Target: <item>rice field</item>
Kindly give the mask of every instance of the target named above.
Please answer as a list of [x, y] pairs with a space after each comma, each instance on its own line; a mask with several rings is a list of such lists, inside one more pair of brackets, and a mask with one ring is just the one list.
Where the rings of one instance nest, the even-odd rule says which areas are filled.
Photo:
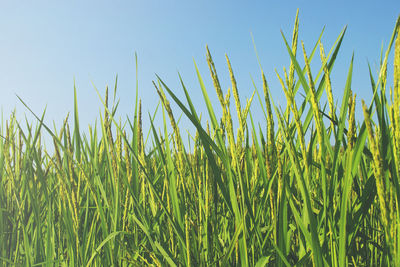
[[[203, 78], [196, 66], [198, 80], [207, 108], [206, 114], [198, 114], [183, 80], [180, 88], [169, 88], [159, 76], [153, 84], [162, 105], [157, 110], [164, 120], [158, 123], [151, 117], [142, 116], [141, 99], [136, 92], [134, 120], [123, 122], [114, 116], [118, 105], [109, 105], [109, 88], [100, 99], [104, 107], [99, 125], [91, 125], [87, 134], [82, 134], [77, 105], [76, 88], [73, 117], [67, 117], [59, 130], [45, 124], [44, 115], [36, 115], [37, 122], [19, 122], [13, 114], [0, 126], [0, 266], [310, 266], [400, 266], [400, 18], [396, 23], [389, 43], [381, 58], [379, 73], [369, 72], [373, 99], [359, 100], [351, 89], [353, 59], [350, 64], [343, 94], [337, 96], [331, 85], [331, 73], [346, 31], [341, 32], [331, 49], [326, 50], [319, 38], [309, 54], [298, 40], [299, 21], [297, 14], [291, 38], [282, 35], [291, 62], [288, 68], [276, 73], [282, 87], [270, 90], [266, 76], [261, 68], [262, 84], [254, 84], [254, 93], [246, 103], [240, 103], [239, 91], [230, 62], [226, 56], [231, 82], [230, 88], [223, 92], [212, 57], [207, 47], [206, 58], [214, 88], [206, 88]], [[191, 121], [196, 130], [190, 145], [185, 144], [177, 118], [181, 114]], [[251, 106], [260, 104], [265, 118], [261, 127], [253, 121]], [[387, 83], [388, 56], [394, 50], [393, 85]], [[271, 91], [282, 90], [286, 97], [286, 106], [276, 106]], [[216, 90], [220, 107], [213, 106], [207, 93]], [[143, 133], [142, 120], [150, 120], [150, 139]], [[363, 111], [363, 120], [356, 122], [356, 106]], [[319, 62], [318, 72], [311, 73], [310, 62]], [[49, 145], [42, 140], [45, 134], [51, 136], [53, 143]], [[180, 99], [173, 93], [182, 89], [186, 99]], [[216, 117], [216, 109], [222, 109], [222, 117]], [[180, 108], [172, 111], [170, 102]], [[238, 122], [238, 128], [234, 130], [233, 119]], [[322, 103], [322, 95], [329, 101]]]

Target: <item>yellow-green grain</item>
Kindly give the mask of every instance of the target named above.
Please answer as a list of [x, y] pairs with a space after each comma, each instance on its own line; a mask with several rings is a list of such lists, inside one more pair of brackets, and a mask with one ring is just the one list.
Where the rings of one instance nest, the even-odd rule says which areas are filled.
[[[292, 47], [291, 47], [293, 55], [296, 56], [297, 50], [298, 35], [299, 23], [298, 15], [299, 13], [299, 9], [297, 9], [296, 15], [295, 22], [292, 35]], [[288, 82], [289, 80], [288, 88], [289, 90], [293, 90], [294, 83], [294, 74], [295, 66], [294, 68], [294, 63], [291, 59], [289, 70], [289, 77]]]
[[354, 94], [354, 98], [352, 92], [350, 92], [349, 103], [348, 102], [349, 110], [349, 119], [348, 121], [349, 127], [347, 135], [348, 143], [350, 149], [352, 149], [354, 146], [356, 138], [355, 119], [355, 114], [356, 94]]
[[[397, 157], [396, 165], [399, 166], [400, 164], [400, 26], [398, 26], [397, 31], [397, 35], [395, 43], [394, 62], [393, 61], [394, 69], [394, 75], [393, 80], [394, 84], [393, 89], [394, 98], [393, 109], [393, 118], [392, 122], [394, 129], [394, 144], [396, 151], [396, 159]], [[397, 175], [400, 176], [400, 169], [399, 167]]]
[[[226, 54], [226, 59], [229, 71], [231, 81], [232, 85], [232, 89], [235, 102], [238, 119], [240, 127], [243, 125], [242, 111], [240, 101], [237, 85], [236, 80], [234, 76], [231, 64], [229, 59], [227, 55]], [[243, 129], [241, 128], [242, 133], [243, 131]]]
[[373, 156], [373, 166], [375, 177], [377, 192], [380, 208], [382, 215], [381, 217], [384, 228], [388, 230], [389, 225], [388, 222], [388, 216], [386, 204], [386, 194], [384, 184], [383, 161], [377, 144], [374, 135], [371, 123], [371, 119], [364, 101], [362, 101], [363, 110], [365, 121], [366, 126], [368, 134], [369, 145], [371, 152]]
[[188, 216], [188, 214], [186, 211], [185, 216], [185, 230], [186, 248], [187, 266], [191, 266], [190, 246], [190, 239], [189, 234], [190, 228]]
[[[309, 173], [308, 155], [307, 157], [306, 147], [302, 125], [298, 111], [295, 99], [294, 100], [293, 92], [286, 89], [285, 85], [282, 79], [278, 73], [277, 74], [278, 78], [284, 91], [287, 100], [287, 104], [290, 108], [291, 109], [294, 116], [294, 123], [295, 123], [298, 135], [298, 139], [300, 143], [300, 146], [304, 164], [304, 166], [306, 173], [306, 177], [309, 177], [310, 171]], [[286, 73], [285, 69], [284, 72]]]
[[327, 58], [326, 58], [322, 42], [319, 42], [320, 52], [321, 61], [323, 65], [324, 74], [326, 86], [325, 87], [326, 95], [327, 93], [328, 102], [330, 110], [330, 117], [331, 119], [330, 121], [331, 127], [332, 132], [334, 128], [335, 112], [334, 101], [333, 99], [332, 88], [329, 70], [327, 64]]
[[[125, 158], [126, 172], [128, 184], [129, 187], [131, 185], [132, 175], [132, 169], [129, 152], [128, 147], [128, 145], [125, 141], [124, 144], [124, 150]], [[128, 230], [126, 229], [127, 223], [127, 218], [128, 204], [130, 196], [129, 192], [129, 188], [127, 188], [126, 191], [125, 195], [125, 199], [123, 215], [123, 225], [122, 229], [124, 230]], [[126, 141], [126, 133], [124, 130], [123, 134], [125, 138], [124, 138]]]
[[109, 111], [108, 98], [109, 98], [108, 91], [109, 89], [107, 84], [105, 91], [105, 101], [104, 120], [104, 126], [109, 143], [109, 144], [112, 148], [113, 141], [113, 138], [111, 128], [111, 124]]
[[268, 149], [266, 150], [267, 154], [267, 157], [273, 157], [274, 151], [275, 151], [274, 128], [274, 122], [273, 118], [271, 105], [270, 100], [268, 84], [265, 76], [264, 72], [262, 72], [263, 86], [264, 95], [266, 108], [267, 112], [267, 141]]
[[206, 54], [208, 66], [209, 66], [210, 72], [213, 82], [217, 95], [218, 98], [223, 109], [224, 109], [224, 99], [222, 91], [219, 80], [217, 75], [215, 66], [210, 53], [208, 46], [206, 46], [207, 54]]
[[314, 116], [314, 119], [316, 124], [317, 136], [320, 147], [319, 152], [319, 156], [320, 160], [326, 160], [321, 158], [321, 156], [326, 153], [323, 152], [325, 148], [323, 140], [323, 133], [322, 120], [319, 106], [314, 83], [312, 76], [308, 58], [305, 50], [304, 43], [305, 42], [302, 42], [302, 46], [305, 63], [307, 75], [308, 76], [310, 91], [310, 96], [311, 104]]

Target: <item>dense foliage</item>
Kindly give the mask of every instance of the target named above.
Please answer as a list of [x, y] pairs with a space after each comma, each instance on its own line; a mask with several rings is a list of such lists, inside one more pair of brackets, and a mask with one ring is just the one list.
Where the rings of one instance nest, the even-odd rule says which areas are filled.
[[[162, 104], [163, 123], [160, 130], [150, 117], [152, 146], [143, 140], [141, 105], [136, 95], [135, 119], [124, 124], [114, 118], [117, 105], [109, 106], [107, 88], [100, 125], [89, 128], [88, 136], [80, 132], [76, 94], [72, 132], [67, 116], [61, 130], [51, 130], [44, 122], [44, 113], [34, 128], [29, 121], [24, 128], [13, 116], [1, 126], [0, 151], [0, 264], [20, 266], [125, 266], [129, 265], [244, 266], [311, 266], [400, 266], [400, 41], [398, 20], [386, 52], [382, 57], [378, 78], [370, 71], [373, 100], [368, 104], [362, 102], [364, 119], [357, 124], [355, 120], [356, 97], [351, 90], [353, 59], [349, 66], [347, 80], [340, 105], [335, 104], [330, 75], [346, 30], [342, 31], [327, 56], [319, 39], [308, 55], [303, 44], [298, 52], [298, 20], [296, 16], [291, 45], [282, 34], [291, 61], [288, 71], [277, 73], [287, 100], [286, 108], [275, 105], [263, 71], [261, 70], [263, 94], [256, 88], [246, 106], [241, 105], [237, 86], [228, 57], [227, 62], [231, 79], [231, 90], [223, 93], [211, 55], [207, 48], [207, 59], [211, 76], [222, 110], [222, 118], [216, 117], [201, 75], [195, 67], [208, 112], [208, 119], [200, 118], [182, 80], [186, 100], [179, 99], [158, 76], [154, 85]], [[196, 133], [189, 145], [184, 143], [175, 116], [180, 111], [195, 125]], [[253, 98], [259, 100], [265, 115], [265, 124], [257, 127], [253, 122], [250, 108]], [[394, 43], [394, 83], [387, 98], [387, 73], [388, 55]], [[41, 139], [43, 134], [51, 134], [55, 152], [47, 152]], [[318, 53], [321, 63], [317, 73], [311, 74], [310, 63]], [[233, 130], [233, 114], [230, 103], [232, 92], [239, 129]], [[172, 111], [168, 98], [181, 109]], [[325, 92], [328, 101], [326, 105], [319, 100]], [[304, 68], [297, 60], [304, 57]], [[166, 131], [170, 122], [172, 132]]]

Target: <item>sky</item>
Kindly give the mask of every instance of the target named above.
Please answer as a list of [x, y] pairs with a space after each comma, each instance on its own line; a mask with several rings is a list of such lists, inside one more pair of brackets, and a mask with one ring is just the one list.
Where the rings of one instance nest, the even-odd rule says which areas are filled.
[[[37, 1], [0, 1], [0, 104], [4, 121], [10, 118], [11, 113], [15, 108], [17, 118], [21, 121], [26, 117], [33, 123], [33, 118], [19, 100], [17, 95], [38, 115], [46, 109], [45, 123], [59, 128], [69, 111], [73, 113], [74, 82], [77, 92], [80, 126], [83, 132], [99, 118], [99, 111], [104, 109], [94, 87], [104, 96], [106, 84], [113, 88], [118, 74], [117, 97], [120, 101], [117, 115], [125, 122], [128, 116], [132, 120], [135, 104], [136, 81], [138, 81], [138, 93], [143, 105], [143, 122], [145, 130], [149, 128], [149, 115], [155, 112], [159, 99], [152, 84], [157, 75], [183, 100], [184, 96], [179, 80], [180, 74], [200, 114], [207, 114], [195, 70], [195, 61], [202, 76], [217, 114], [222, 114], [210, 77], [205, 55], [207, 45], [211, 51], [224, 92], [231, 86], [224, 54], [229, 56], [237, 82], [242, 105], [254, 92], [253, 79], [258, 89], [262, 92], [261, 74], [253, 44], [252, 36], [275, 102], [283, 108], [287, 105], [275, 71], [282, 74], [284, 65], [288, 69], [290, 60], [280, 30], [290, 40], [297, 8], [300, 22], [299, 40], [303, 40], [309, 54], [323, 28], [322, 42], [327, 53], [346, 24], [348, 28], [332, 74], [334, 100], [340, 104], [351, 58], [354, 52], [354, 64], [352, 90], [358, 95], [357, 112], [362, 113], [360, 99], [370, 102], [372, 96], [368, 70], [368, 62], [376, 78], [382, 45], [386, 50], [397, 18], [400, 13], [400, 1], [227, 1], [223, 0], [213, 1], [120, 1], [89, 0], [81, 1]], [[251, 111], [254, 119], [264, 128], [265, 123], [258, 100], [254, 99]], [[179, 123], [181, 130], [191, 129], [190, 122], [183, 118]], [[320, 63], [318, 54], [312, 66], [315, 76]], [[155, 125], [162, 128], [162, 116], [156, 116]], [[176, 119], [181, 115], [179, 108], [172, 103]], [[391, 66], [388, 70], [389, 82], [393, 72]], [[137, 56], [138, 69], [136, 74], [135, 52]], [[393, 51], [390, 57], [392, 63]]]

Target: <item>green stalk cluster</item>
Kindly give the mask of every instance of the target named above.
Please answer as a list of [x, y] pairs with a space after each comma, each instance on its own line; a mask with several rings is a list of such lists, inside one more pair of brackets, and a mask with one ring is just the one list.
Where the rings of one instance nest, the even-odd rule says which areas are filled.
[[[289, 266], [400, 266], [400, 22], [399, 18], [381, 63], [377, 79], [370, 73], [373, 98], [368, 106], [362, 100], [363, 120], [356, 123], [356, 97], [352, 90], [353, 57], [350, 63], [341, 101], [336, 101], [330, 75], [342, 43], [346, 27], [326, 55], [320, 36], [308, 54], [302, 41], [304, 65], [300, 64], [297, 55], [299, 21], [297, 12], [291, 43], [281, 34], [290, 59], [290, 68], [277, 75], [287, 100], [285, 110], [276, 105], [265, 74], [261, 67], [261, 84], [254, 83], [255, 91], [243, 107], [238, 86], [228, 56], [226, 73], [230, 78], [230, 87], [224, 95], [208, 46], [206, 56], [212, 82], [222, 109], [222, 118], [217, 117], [200, 71], [196, 66], [197, 76], [208, 112], [200, 116], [183, 81], [181, 83], [185, 99], [179, 99], [160, 77], [154, 83], [160, 102], [162, 114], [152, 113], [149, 118], [150, 128], [146, 136], [142, 121], [142, 107], [137, 86], [133, 120], [116, 119], [116, 80], [113, 103], [109, 102], [109, 92], [106, 86], [105, 98], [99, 97], [104, 107], [99, 125], [89, 126], [87, 134], [81, 133], [75, 87], [74, 94], [74, 116], [67, 116], [59, 130], [47, 126], [44, 113], [39, 117], [20, 99], [37, 119], [37, 125], [16, 121], [14, 112], [0, 127], [0, 266]], [[386, 97], [388, 58], [394, 43], [394, 84], [390, 91], [390, 99]], [[177, 113], [187, 118], [195, 128], [195, 136], [188, 135], [188, 143], [183, 139]], [[266, 119], [256, 128], [252, 114], [252, 99], [256, 94]], [[321, 97], [325, 92], [330, 111], [325, 113]], [[321, 66], [311, 63], [319, 47]], [[52, 138], [51, 150], [42, 140], [45, 134]], [[235, 101], [236, 119], [230, 109], [231, 93]], [[239, 129], [235, 132], [232, 124], [237, 121]], [[161, 114], [162, 126], [155, 122]], [[258, 86], [263, 88], [260, 96]]]

